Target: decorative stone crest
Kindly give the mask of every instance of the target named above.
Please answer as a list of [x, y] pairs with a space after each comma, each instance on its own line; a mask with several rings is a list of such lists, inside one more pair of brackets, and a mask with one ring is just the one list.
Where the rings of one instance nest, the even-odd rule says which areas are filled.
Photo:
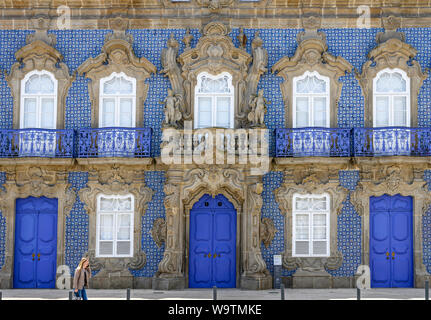
[[63, 56], [53, 47], [56, 42], [56, 38], [54, 34], [47, 34], [50, 22], [47, 18], [40, 17], [31, 19], [35, 33], [27, 36], [26, 41], [27, 44], [16, 52], [15, 56], [18, 62], [14, 63], [11, 68], [10, 73], [4, 75], [11, 90], [14, 102], [13, 119], [13, 128], [20, 128], [20, 115], [21, 109], [20, 105], [21, 99], [21, 82], [29, 72], [36, 70], [40, 71], [44, 70], [50, 72], [58, 82], [57, 89], [57, 110], [56, 129], [63, 129], [65, 120], [65, 102], [68, 91], [76, 75], [70, 76], [68, 66], [62, 62]]
[[260, 238], [267, 249], [270, 245], [275, 236], [275, 235], [278, 231], [275, 227], [273, 220], [270, 218], [263, 218], [260, 225]]
[[[197, 76], [204, 71], [217, 76], [223, 71], [232, 74], [234, 90], [236, 96], [235, 127], [249, 127], [248, 116], [251, 108], [250, 104], [257, 94], [257, 85], [262, 74], [267, 71], [267, 52], [263, 47], [263, 42], [257, 32], [252, 43], [253, 57], [244, 50], [244, 40], [240, 48], [236, 48], [228, 34], [228, 29], [225, 25], [218, 22], [211, 22], [203, 28], [201, 37], [195, 48], [189, 47], [190, 41], [190, 36], [185, 40], [186, 50], [178, 57], [179, 42], [171, 35], [167, 42], [167, 47], [162, 52], [162, 73], [169, 77], [173, 92], [172, 96], [178, 97], [178, 108], [182, 114], [182, 119], [177, 123], [170, 123], [175, 127], [181, 127], [184, 120], [192, 120], [194, 107], [194, 90], [197, 83]], [[171, 122], [165, 119], [166, 124]]]
[[160, 248], [162, 245], [166, 240], [166, 231], [167, 233], [166, 223], [165, 219], [161, 218], [156, 218], [153, 223], [153, 227], [150, 232], [154, 241], [155, 241], [156, 245]]
[[109, 21], [110, 25], [114, 32], [106, 36], [105, 43], [102, 49], [102, 53], [95, 58], [89, 58], [77, 69], [80, 76], [84, 75], [91, 80], [89, 83], [89, 91], [92, 103], [92, 118], [91, 122], [93, 127], [99, 127], [99, 105], [100, 79], [110, 76], [113, 73], [123, 73], [130, 77], [136, 79], [136, 127], [141, 127], [143, 122], [143, 110], [149, 85], [144, 82], [151, 74], [156, 72], [156, 67], [149, 61], [145, 57], [137, 58], [133, 50], [132, 45], [133, 37], [125, 33], [128, 26], [128, 19], [118, 17]]
[[281, 89], [285, 106], [285, 119], [288, 127], [293, 127], [293, 102], [291, 98], [293, 95], [293, 79], [302, 75], [307, 71], [311, 72], [315, 71], [324, 76], [329, 77], [330, 81], [330, 127], [337, 127], [338, 101], [341, 93], [342, 85], [339, 81], [339, 78], [352, 70], [352, 65], [342, 57], [335, 57], [328, 52], [325, 35], [321, 32], [317, 32], [317, 29], [320, 25], [320, 17], [316, 16], [310, 16], [302, 20], [305, 32], [298, 34], [298, 47], [293, 57], [286, 56], [280, 59], [272, 68], [272, 72], [282, 77], [284, 81], [281, 85]]
[[304, 272], [315, 273], [325, 272], [325, 270], [335, 270], [341, 267], [343, 261], [343, 257], [341, 251], [336, 251], [333, 256], [326, 258], [322, 258], [318, 257], [314, 258], [310, 257], [305, 258], [283, 256], [283, 267], [290, 271], [296, 270], [302, 273]]
[[385, 33], [377, 33], [376, 40], [378, 44], [368, 55], [369, 60], [362, 66], [362, 73], [355, 69], [355, 75], [361, 86], [364, 95], [365, 111], [365, 127], [373, 127], [373, 80], [376, 76], [378, 72], [387, 68], [393, 69], [398, 68], [405, 71], [410, 80], [410, 120], [411, 118], [410, 126], [417, 127], [417, 97], [423, 82], [428, 75], [428, 70], [423, 72], [419, 63], [414, 58], [418, 51], [405, 42], [405, 34], [396, 31], [400, 24], [400, 18], [392, 16], [382, 18], [382, 23], [385, 28]]

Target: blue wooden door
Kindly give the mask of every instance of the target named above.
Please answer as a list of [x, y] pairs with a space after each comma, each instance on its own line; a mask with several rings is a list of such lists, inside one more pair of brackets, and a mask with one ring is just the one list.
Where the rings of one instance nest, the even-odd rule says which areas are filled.
[[57, 216], [58, 200], [43, 197], [39, 198], [29, 197], [30, 198], [16, 200], [15, 248], [14, 263], [14, 278], [13, 282], [14, 288], [55, 288], [56, 272], [57, 244]]
[[413, 201], [412, 197], [404, 197], [400, 195], [391, 196], [383, 195], [382, 197], [370, 197], [370, 255], [371, 287], [413, 287]]
[[193, 207], [190, 213], [189, 268], [189, 287], [194, 288], [209, 288], [215, 286], [222, 288], [231, 288], [236, 287], [236, 209], [223, 195], [219, 195], [214, 198], [208, 195], [204, 195]]

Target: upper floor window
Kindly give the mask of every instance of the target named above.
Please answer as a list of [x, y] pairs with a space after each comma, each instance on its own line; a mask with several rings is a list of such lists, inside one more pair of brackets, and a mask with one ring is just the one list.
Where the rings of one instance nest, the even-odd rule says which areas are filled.
[[129, 257], [133, 256], [133, 233], [134, 203], [134, 198], [132, 195], [122, 196], [115, 196], [99, 195], [97, 199], [97, 209], [96, 248], [96, 256], [101, 257]]
[[216, 76], [214, 76], [205, 72], [198, 75], [197, 80], [197, 85], [195, 89], [195, 109], [194, 124], [195, 128], [219, 127], [226, 128], [234, 128], [234, 89], [232, 85], [232, 77], [229, 73], [224, 72]]
[[135, 127], [136, 111], [136, 79], [127, 76], [123, 73], [116, 73], [114, 72], [108, 77], [100, 79], [100, 94], [99, 121], [100, 127]]
[[302, 76], [293, 78], [293, 127], [330, 127], [330, 100], [329, 93], [330, 87], [329, 78], [321, 75], [316, 72], [310, 72], [306, 71]]
[[373, 91], [374, 95], [373, 100], [373, 127], [399, 126], [409, 126], [410, 122], [410, 79], [404, 71], [399, 69], [384, 69], [377, 74], [373, 81]]
[[311, 257], [316, 256], [329, 256], [330, 254], [329, 231], [330, 219], [330, 198], [328, 194], [317, 194], [302, 195], [294, 194], [293, 199], [293, 256]]
[[57, 81], [54, 76], [49, 72], [44, 70], [42, 71], [34, 71], [27, 74], [21, 82], [21, 107], [20, 128], [31, 128], [56, 129], [57, 112]]

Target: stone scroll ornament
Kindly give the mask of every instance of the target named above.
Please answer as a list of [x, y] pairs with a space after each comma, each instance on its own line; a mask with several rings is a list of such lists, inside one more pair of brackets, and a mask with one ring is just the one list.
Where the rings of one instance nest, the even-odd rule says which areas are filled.
[[235, 100], [239, 102], [235, 104], [235, 128], [264, 127], [264, 116], [267, 102], [263, 97], [263, 92], [258, 93], [257, 88], [260, 78], [267, 70], [268, 56], [267, 51], [263, 46], [263, 41], [257, 31], [252, 42], [252, 56], [245, 49], [247, 39], [241, 28], [239, 36], [239, 48], [235, 47], [232, 40], [228, 35], [229, 31], [225, 25], [218, 22], [210, 22], [202, 29], [202, 35], [195, 48], [190, 47], [193, 38], [188, 28], [183, 39], [185, 49], [182, 54], [178, 56], [179, 44], [172, 33], [167, 41], [167, 47], [162, 50], [161, 60], [162, 68], [161, 73], [168, 77], [171, 83], [171, 89], [163, 102], [165, 106], [165, 116], [164, 127], [182, 128], [185, 120], [193, 120], [194, 100], [194, 92], [198, 76], [202, 71], [215, 75], [225, 72], [232, 74], [234, 91], [237, 96]]

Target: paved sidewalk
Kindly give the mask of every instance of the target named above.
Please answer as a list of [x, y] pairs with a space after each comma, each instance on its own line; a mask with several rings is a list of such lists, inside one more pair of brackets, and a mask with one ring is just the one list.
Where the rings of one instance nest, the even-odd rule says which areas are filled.
[[[188, 289], [181, 291], [160, 291], [137, 289], [131, 289], [131, 300], [212, 300], [212, 289]], [[285, 300], [356, 300], [356, 289], [291, 289], [287, 288], [285, 292]], [[68, 290], [42, 289], [14, 289], [10, 290], [0, 290], [3, 296], [3, 300], [68, 300], [69, 295]], [[361, 300], [382, 300], [386, 299], [395, 300], [424, 300], [425, 293], [424, 289], [370, 289], [362, 292]], [[249, 291], [237, 289], [217, 289], [217, 296], [218, 300], [280, 300], [280, 290]], [[90, 300], [126, 300], [126, 290], [87, 289], [87, 294]]]

